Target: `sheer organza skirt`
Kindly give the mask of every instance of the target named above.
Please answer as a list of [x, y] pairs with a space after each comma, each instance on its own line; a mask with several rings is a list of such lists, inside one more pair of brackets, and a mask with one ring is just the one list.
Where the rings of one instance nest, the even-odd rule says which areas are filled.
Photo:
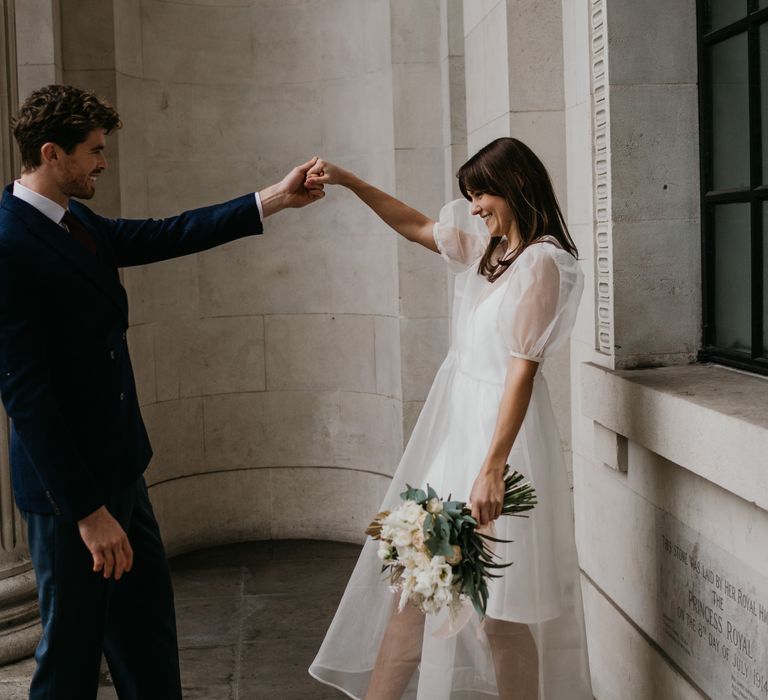
[[[458, 634], [443, 637], [448, 614], [421, 617], [423, 633], [411, 616], [411, 632], [403, 628], [403, 659], [392, 658], [393, 667], [412, 668], [402, 698], [425, 700], [513, 697], [499, 694], [494, 657], [510, 671], [520, 659], [516, 687], [524, 688], [531, 671], [531, 647], [519, 627], [502, 623], [526, 623], [538, 657], [533, 662], [541, 700], [591, 700], [579, 575], [573, 531], [572, 502], [559, 439], [545, 381], [537, 374], [530, 406], [510, 457], [511, 466], [529, 477], [537, 491], [539, 503], [529, 518], [502, 517], [495, 522], [497, 537], [513, 541], [496, 547], [501, 560], [514, 563], [501, 578], [491, 582], [488, 615], [492, 619], [483, 626], [474, 614]], [[458, 355], [452, 351], [441, 368], [381, 508], [396, 508], [406, 484], [423, 486], [428, 481], [440, 495], [466, 500], [490, 441], [503, 384], [477, 380], [461, 367]], [[309, 673], [355, 698], [364, 698], [396, 601], [383, 580], [375, 541], [367, 540], [328, 632]], [[420, 647], [413, 661], [413, 639]]]

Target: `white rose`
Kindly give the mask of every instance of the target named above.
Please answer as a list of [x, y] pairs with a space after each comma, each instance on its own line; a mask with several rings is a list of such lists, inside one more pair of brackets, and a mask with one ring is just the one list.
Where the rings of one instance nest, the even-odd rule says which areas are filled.
[[411, 546], [413, 542], [413, 533], [411, 529], [402, 528], [397, 530], [395, 535], [393, 539], [393, 542], [398, 548], [402, 548]]
[[435, 592], [433, 596], [434, 602], [442, 608], [450, 603], [452, 599], [452, 595], [450, 589], [444, 588], [438, 588]]
[[398, 550], [404, 566], [411, 571], [415, 571], [423, 568], [423, 564], [424, 556], [421, 550], [417, 549], [414, 547], [410, 547]]
[[452, 566], [446, 563], [441, 565], [438, 569], [438, 574], [439, 580], [447, 585], [451, 583], [453, 576]]
[[377, 552], [378, 558], [383, 561], [389, 560], [393, 558], [394, 551], [390, 545], [387, 542], [381, 541]]
[[430, 567], [436, 584], [441, 583], [450, 583], [452, 579], [452, 568], [450, 564], [447, 564], [444, 556], [435, 556], [431, 558]]
[[402, 506], [390, 512], [382, 521], [382, 525], [386, 525], [395, 528], [403, 526], [405, 523], [403, 516], [403, 511]]
[[418, 523], [424, 511], [420, 505], [414, 501], [405, 501], [402, 506], [397, 510], [401, 512], [400, 516], [403, 522], [406, 522], [413, 525]]
[[428, 501], [426, 508], [429, 513], [436, 514], [441, 513], [443, 509], [443, 505], [441, 501], [437, 498], [433, 498]]
[[432, 571], [428, 570], [424, 570], [417, 573], [416, 578], [416, 583], [414, 587], [414, 591], [426, 597], [432, 594], [435, 583]]

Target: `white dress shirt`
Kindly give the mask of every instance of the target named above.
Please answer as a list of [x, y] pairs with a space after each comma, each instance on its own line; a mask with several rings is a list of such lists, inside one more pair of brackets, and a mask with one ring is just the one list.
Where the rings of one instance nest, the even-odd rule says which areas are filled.
[[31, 205], [56, 224], [66, 228], [62, 223], [62, 219], [67, 210], [55, 202], [21, 184], [20, 180], [15, 180], [13, 190], [13, 195]]

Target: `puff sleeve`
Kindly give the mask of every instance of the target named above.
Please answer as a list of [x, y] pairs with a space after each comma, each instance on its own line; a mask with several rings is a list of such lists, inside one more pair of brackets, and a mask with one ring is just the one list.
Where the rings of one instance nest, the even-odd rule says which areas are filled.
[[439, 219], [434, 225], [433, 234], [437, 247], [441, 255], [448, 263], [450, 268], [457, 272], [464, 270], [473, 263], [480, 259], [489, 241], [489, 235], [480, 219], [470, 213], [470, 203], [463, 199], [457, 199], [443, 206], [440, 212]]
[[583, 276], [577, 261], [568, 253], [549, 243], [535, 243], [522, 253], [510, 271], [512, 275], [499, 311], [499, 321], [501, 332], [510, 355], [539, 362], [563, 344], [572, 331], [583, 286]]

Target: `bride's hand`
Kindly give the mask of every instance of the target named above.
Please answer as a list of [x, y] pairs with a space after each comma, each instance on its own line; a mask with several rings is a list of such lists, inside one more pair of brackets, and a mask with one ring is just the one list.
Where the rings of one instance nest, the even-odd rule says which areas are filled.
[[352, 173], [334, 164], [319, 158], [312, 168], [308, 171], [305, 184], [308, 189], [319, 185], [332, 184], [336, 184], [345, 185], [352, 177]]
[[505, 487], [503, 471], [481, 469], [473, 485], [470, 495], [470, 501], [472, 516], [482, 528], [501, 516], [503, 506]]

